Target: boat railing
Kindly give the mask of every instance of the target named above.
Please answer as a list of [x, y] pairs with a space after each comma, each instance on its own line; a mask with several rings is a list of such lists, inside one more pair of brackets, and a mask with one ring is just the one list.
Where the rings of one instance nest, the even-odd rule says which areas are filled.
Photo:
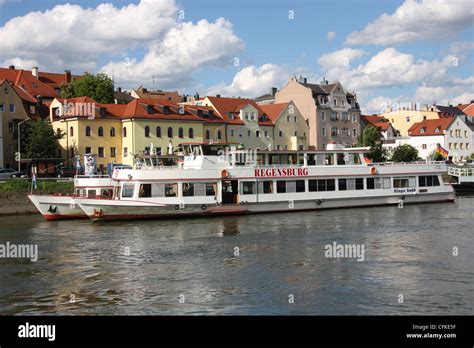
[[448, 166], [448, 174], [453, 176], [462, 177], [468, 177], [474, 176], [474, 168], [454, 167], [450, 166], [449, 168]]
[[110, 176], [108, 175], [75, 175], [74, 178], [79, 179], [99, 179], [104, 178], [102, 179], [110, 178]]
[[379, 167], [384, 166], [401, 166], [399, 165], [407, 166], [428, 165], [443, 165], [446, 163], [443, 161], [415, 161], [413, 162], [385, 162], [369, 163], [366, 165], [371, 166], [375, 166]]

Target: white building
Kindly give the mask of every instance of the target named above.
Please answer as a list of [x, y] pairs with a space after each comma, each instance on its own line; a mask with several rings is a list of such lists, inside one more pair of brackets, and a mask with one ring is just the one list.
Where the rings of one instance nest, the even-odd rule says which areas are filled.
[[424, 120], [413, 125], [409, 130], [409, 136], [405, 137], [395, 138], [395, 142], [391, 144], [384, 144], [384, 147], [391, 151], [397, 146], [404, 144], [408, 144], [417, 149], [420, 157], [426, 160], [436, 149], [438, 144], [448, 151], [448, 159], [454, 162], [464, 162], [474, 153], [473, 146], [473, 132], [469, 126], [464, 122], [462, 118], [458, 117], [452, 117]]

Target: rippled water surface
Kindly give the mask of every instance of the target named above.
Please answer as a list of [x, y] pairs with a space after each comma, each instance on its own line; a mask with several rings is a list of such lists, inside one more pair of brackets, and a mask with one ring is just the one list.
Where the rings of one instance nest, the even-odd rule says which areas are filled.
[[[474, 197], [460, 197], [455, 203], [429, 204], [409, 206], [335, 210], [330, 211], [229, 217], [220, 218], [93, 223], [87, 220], [44, 222], [40, 216], [0, 217], [0, 243], [30, 243], [39, 245], [39, 260], [0, 259], [0, 314], [124, 315], [205, 314], [296, 314], [334, 315], [429, 314], [474, 314]], [[324, 246], [334, 243], [361, 244], [365, 246], [365, 260], [325, 258]], [[453, 247], [458, 247], [459, 255], [453, 256]], [[75, 295], [76, 303], [70, 303], [71, 295]], [[403, 303], [398, 302], [399, 294], [403, 294]], [[295, 303], [289, 303], [291, 293]]]

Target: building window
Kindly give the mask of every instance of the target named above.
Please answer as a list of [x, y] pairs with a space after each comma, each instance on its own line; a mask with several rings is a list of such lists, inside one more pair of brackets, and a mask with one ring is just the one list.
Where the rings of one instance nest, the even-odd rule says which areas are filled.
[[125, 147], [123, 149], [123, 157], [127, 157], [128, 155], [128, 149], [129, 148]]
[[356, 122], [356, 114], [352, 114], [352, 122]]
[[355, 127], [353, 130], [353, 137], [357, 137], [357, 130]]
[[0, 112], [4, 112], [4, 104], [0, 104]]
[[36, 109], [34, 105], [31, 105], [30, 108], [30, 112], [31, 114], [35, 114], [36, 113]]
[[98, 136], [101, 136], [102, 138], [103, 134], [103, 127], [99, 127], [98, 130]]
[[234, 130], [230, 130], [230, 136], [233, 137], [234, 135]]
[[86, 126], [85, 131], [85, 135], [87, 136], [91, 136], [91, 128], [88, 126]]
[[408, 115], [406, 118], [406, 122], [409, 123], [410, 123], [410, 118]]
[[180, 127], [178, 131], [178, 134], [179, 138], [183, 138], [184, 136], [184, 131], [182, 127]]
[[266, 139], [268, 136], [268, 131], [264, 131], [264, 135]]
[[290, 117], [291, 116], [287, 115], [287, 120], [288, 124], [290, 121]]
[[159, 127], [156, 127], [156, 137], [157, 137], [161, 138], [162, 134], [161, 133], [161, 127], [157, 126]]
[[110, 157], [116, 157], [116, 149], [115, 147], [111, 147], [110, 150]]
[[241, 130], [239, 130], [239, 137], [243, 137], [243, 131]]
[[251, 135], [251, 131], [249, 129], [248, 131], [247, 134], [248, 132], [248, 137], [252, 136]]
[[256, 131], [256, 137], [260, 137], [260, 131]]
[[149, 126], [145, 126], [144, 131], [145, 135], [144, 133], [145, 137], [150, 137], [150, 128]]
[[69, 152], [70, 152], [70, 156], [71, 158], [75, 156], [75, 152], [74, 147], [70, 147]]
[[337, 136], [338, 134], [338, 128], [336, 127], [332, 127], [331, 130], [331, 136]]
[[69, 130], [69, 134], [72, 138], [74, 135], [74, 128], [71, 126]]
[[192, 139], [193, 137], [194, 139], [194, 133], [193, 128], [189, 128], [188, 133], [188, 137]]
[[422, 149], [426, 149], [427, 147], [427, 145], [426, 144], [422, 144]]
[[110, 137], [115, 137], [115, 129], [116, 128], [112, 127], [110, 129]]
[[324, 121], [325, 121], [325, 112], [321, 112], [321, 120]]
[[337, 100], [335, 99], [333, 100], [334, 106], [337, 106]]
[[125, 127], [123, 127], [123, 137], [127, 137], [127, 128]]
[[206, 130], [205, 135], [205, 139], [208, 140], [210, 139], [210, 131], [208, 130]]
[[16, 112], [15, 111], [15, 105], [13, 104], [9, 104], [9, 111], [12, 113]]
[[217, 139], [220, 140], [222, 139], [222, 134], [221, 130], [217, 130]]
[[282, 137], [283, 135], [282, 131], [279, 131], [279, 137]]
[[104, 157], [104, 149], [103, 147], [99, 147], [98, 150], [98, 157]]
[[168, 137], [171, 138], [173, 137], [173, 131], [172, 127], [169, 127], [167, 133], [168, 133]]

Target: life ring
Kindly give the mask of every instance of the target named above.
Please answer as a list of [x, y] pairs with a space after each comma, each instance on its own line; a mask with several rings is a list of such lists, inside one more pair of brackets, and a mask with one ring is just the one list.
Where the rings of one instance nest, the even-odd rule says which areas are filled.
[[228, 171], [224, 169], [224, 170], [221, 171], [221, 177], [223, 178], [227, 178], [229, 177], [229, 173]]
[[204, 210], [208, 209], [207, 208], [207, 207], [204, 203], [202, 206], [201, 204], [201, 209]]
[[370, 170], [370, 172], [372, 175], [376, 175], [378, 172], [377, 173], [377, 168], [376, 167], [372, 167]]

